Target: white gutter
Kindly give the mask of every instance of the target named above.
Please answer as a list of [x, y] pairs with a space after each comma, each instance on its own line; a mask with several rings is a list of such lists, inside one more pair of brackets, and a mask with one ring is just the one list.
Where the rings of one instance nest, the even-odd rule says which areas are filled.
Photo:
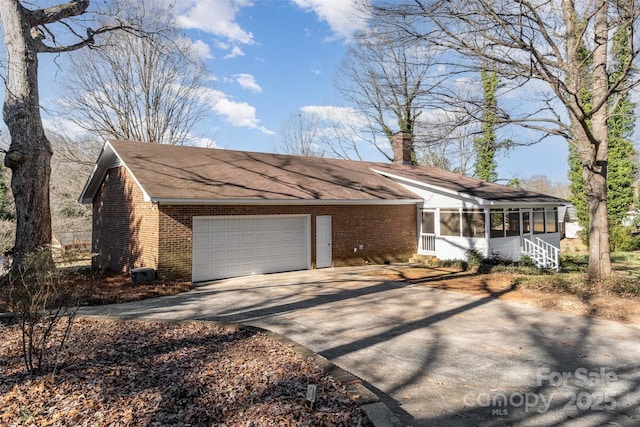
[[388, 200], [375, 199], [369, 200], [320, 199], [280, 199], [274, 200], [242, 199], [186, 199], [164, 198], [156, 198], [152, 197], [149, 201], [162, 205], [408, 205], [422, 203], [423, 199], [410, 199]]

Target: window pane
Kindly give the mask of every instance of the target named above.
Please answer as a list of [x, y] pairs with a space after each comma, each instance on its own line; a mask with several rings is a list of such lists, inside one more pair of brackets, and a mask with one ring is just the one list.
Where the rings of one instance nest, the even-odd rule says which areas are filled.
[[506, 236], [520, 236], [520, 213], [519, 209], [508, 209], [507, 213], [506, 224]]
[[444, 236], [460, 236], [460, 216], [459, 211], [447, 210], [440, 210], [440, 234]]
[[462, 212], [462, 237], [485, 237], [485, 217], [484, 210], [467, 210]]
[[505, 228], [504, 223], [504, 214], [503, 210], [493, 210], [493, 208], [490, 212], [490, 222], [491, 224], [490, 237], [495, 238], [504, 237]]
[[426, 211], [422, 212], [422, 233], [435, 234], [435, 212], [431, 211]]
[[547, 209], [546, 212], [546, 232], [549, 233], [556, 233], [558, 230], [558, 225], [557, 227], [558, 219], [558, 215], [557, 208], [552, 208], [554, 209]]
[[542, 208], [534, 208], [533, 213], [533, 230], [534, 234], [541, 234], [545, 232], [544, 209]]
[[530, 233], [531, 231], [530, 216], [530, 212], [528, 211], [524, 211], [522, 212], [523, 226], [523, 233]]

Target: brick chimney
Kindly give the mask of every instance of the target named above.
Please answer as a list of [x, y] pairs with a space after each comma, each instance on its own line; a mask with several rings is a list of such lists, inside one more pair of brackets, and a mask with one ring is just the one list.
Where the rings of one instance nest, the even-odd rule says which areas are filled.
[[392, 141], [393, 151], [393, 162], [397, 164], [412, 164], [412, 154], [413, 150], [412, 135], [406, 132], [401, 131], [393, 135]]

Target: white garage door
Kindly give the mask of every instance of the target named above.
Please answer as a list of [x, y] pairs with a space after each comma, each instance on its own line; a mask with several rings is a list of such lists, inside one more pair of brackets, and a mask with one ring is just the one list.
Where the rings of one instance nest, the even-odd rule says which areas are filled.
[[193, 249], [192, 274], [194, 282], [247, 275], [299, 270], [310, 268], [309, 241], [310, 237], [309, 218], [305, 216], [269, 216], [197, 217], [193, 217]]

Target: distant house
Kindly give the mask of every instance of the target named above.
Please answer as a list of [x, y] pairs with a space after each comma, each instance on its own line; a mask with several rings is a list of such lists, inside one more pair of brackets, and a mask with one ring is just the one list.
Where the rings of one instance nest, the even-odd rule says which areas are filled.
[[579, 222], [576, 209], [573, 204], [568, 203], [560, 207], [560, 211], [561, 215], [560, 217], [562, 233], [561, 237], [566, 238], [572, 239], [579, 238], [582, 227]]
[[409, 165], [402, 140], [396, 141], [397, 157], [406, 161], [392, 164], [294, 156], [110, 140], [105, 144], [80, 198], [81, 203], [93, 203], [93, 250], [95, 267], [123, 271], [139, 267], [152, 267], [161, 275], [185, 277], [197, 282], [244, 275], [389, 261], [406, 261], [417, 252], [443, 259], [465, 259], [470, 249], [487, 256], [497, 254], [517, 261], [525, 253], [547, 267], [556, 268], [559, 250], [558, 209], [563, 200], [454, 174], [443, 170]]

